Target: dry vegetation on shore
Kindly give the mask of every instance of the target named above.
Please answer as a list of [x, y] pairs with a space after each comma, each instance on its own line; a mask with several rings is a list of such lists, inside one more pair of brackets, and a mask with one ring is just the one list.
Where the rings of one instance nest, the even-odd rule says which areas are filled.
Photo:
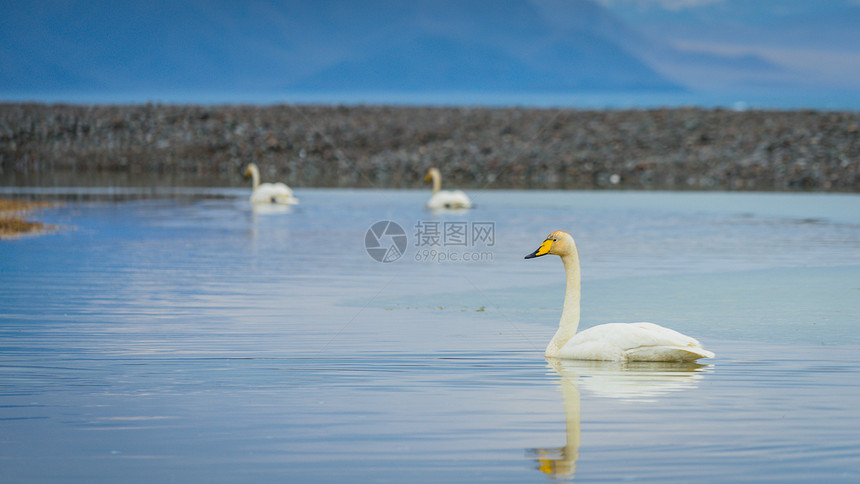
[[50, 206], [51, 204], [47, 202], [41, 202], [7, 199], [0, 198], [0, 239], [7, 239], [27, 234], [34, 234], [53, 229], [53, 227], [37, 221], [31, 221], [24, 219], [28, 214], [34, 210]]

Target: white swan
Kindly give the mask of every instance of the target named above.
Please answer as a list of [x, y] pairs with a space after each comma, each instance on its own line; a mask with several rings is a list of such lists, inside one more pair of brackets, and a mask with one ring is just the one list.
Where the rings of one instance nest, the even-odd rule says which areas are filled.
[[272, 204], [291, 205], [299, 203], [299, 200], [293, 195], [293, 191], [283, 183], [260, 183], [260, 175], [258, 167], [254, 163], [250, 163], [247, 167], [245, 173], [245, 177], [251, 177], [253, 190], [250, 200], [252, 204]]
[[560, 256], [565, 267], [566, 285], [564, 304], [558, 330], [546, 348], [546, 356], [565, 359], [625, 361], [692, 361], [702, 358], [712, 358], [715, 354], [704, 349], [697, 340], [667, 328], [651, 323], [613, 323], [598, 325], [577, 333], [580, 316], [581, 275], [579, 258], [575, 243], [571, 235], [563, 231], [557, 231], [550, 234], [537, 250], [524, 258], [529, 259], [549, 254]]
[[427, 203], [427, 207], [433, 209], [442, 209], [471, 208], [472, 204], [468, 196], [462, 190], [446, 191], [440, 190], [441, 186], [441, 175], [438, 169], [432, 167], [427, 173], [425, 177], [425, 182], [432, 181], [433, 185], [433, 194]]

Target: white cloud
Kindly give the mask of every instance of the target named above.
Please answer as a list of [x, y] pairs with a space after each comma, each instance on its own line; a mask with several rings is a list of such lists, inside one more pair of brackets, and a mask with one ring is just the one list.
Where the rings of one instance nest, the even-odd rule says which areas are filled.
[[835, 49], [824, 50], [815, 48], [789, 47], [777, 47], [762, 45], [746, 44], [740, 45], [687, 41], [674, 44], [681, 50], [692, 52], [702, 52], [731, 57], [754, 55], [762, 58], [774, 64], [788, 69], [792, 79], [806, 85], [819, 84], [830, 88], [859, 89], [860, 85], [857, 81], [860, 77], [860, 53]]

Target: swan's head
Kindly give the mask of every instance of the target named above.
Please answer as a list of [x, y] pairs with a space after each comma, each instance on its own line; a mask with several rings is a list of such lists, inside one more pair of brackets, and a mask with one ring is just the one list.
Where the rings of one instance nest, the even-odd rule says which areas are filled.
[[244, 173], [244, 177], [247, 178], [253, 176], [253, 171], [257, 170], [257, 166], [253, 163], [249, 163], [246, 168], [245, 172]]
[[563, 256], [568, 254], [575, 249], [574, 241], [571, 235], [563, 231], [556, 231], [551, 233], [539, 247], [532, 253], [523, 258], [529, 259], [549, 254]]
[[430, 168], [427, 172], [424, 179], [425, 182], [429, 182], [433, 180], [434, 177], [440, 177], [440, 173], [438, 169], [436, 168]]

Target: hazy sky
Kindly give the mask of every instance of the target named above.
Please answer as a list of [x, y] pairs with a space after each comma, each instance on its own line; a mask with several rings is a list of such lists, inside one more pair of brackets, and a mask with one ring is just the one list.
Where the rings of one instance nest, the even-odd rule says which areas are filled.
[[860, 89], [860, 1], [856, 0], [635, 0], [595, 0], [620, 18], [646, 35], [659, 39], [683, 50], [736, 56], [755, 55], [781, 66], [796, 71], [798, 75], [822, 84], [850, 89]]
[[[158, 0], [136, 3], [98, 0], [26, 1], [0, 0], [0, 93], [26, 90], [44, 92], [61, 88], [117, 91], [123, 89], [215, 89], [275, 90], [307, 85], [334, 72], [374, 72], [388, 65], [394, 74], [415, 67], [420, 78], [422, 65], [442, 66], [463, 48], [471, 60], [484, 51], [488, 67], [512, 60], [525, 64], [544, 61], [532, 74], [537, 79], [567, 54], [573, 74], [581, 73], [595, 57], [607, 64], [618, 63], [616, 72], [594, 71], [593, 77], [607, 79], [640, 70], [631, 77], [644, 79], [649, 68], [668, 83], [695, 89], [769, 88], [790, 86], [795, 89], [844, 89], [860, 93], [860, 0], [592, 0], [527, 0], [502, 4], [489, 0], [466, 1], [320, 0], [316, 2], [259, 0], [242, 3], [223, 0], [174, 2]], [[429, 56], [434, 48], [448, 48], [438, 56], [418, 59], [403, 68], [390, 60], [412, 61], [404, 44], [428, 46]], [[468, 62], [452, 67], [452, 72], [461, 72]], [[539, 52], [540, 43], [554, 44]], [[510, 71], [522, 68], [513, 62]], [[400, 53], [385, 52], [400, 47]]]

